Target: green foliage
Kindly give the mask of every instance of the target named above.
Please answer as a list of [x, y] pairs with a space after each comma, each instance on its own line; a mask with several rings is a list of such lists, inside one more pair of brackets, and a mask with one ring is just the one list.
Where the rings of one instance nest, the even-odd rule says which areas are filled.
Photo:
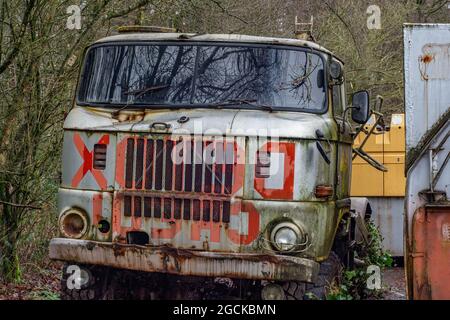
[[31, 294], [29, 298], [29, 299], [34, 300], [60, 300], [60, 297], [58, 293], [48, 290], [39, 290], [41, 291], [36, 291]]
[[363, 291], [366, 284], [365, 283], [365, 273], [363, 269], [355, 269], [357, 270], [345, 271], [342, 277], [341, 283], [339, 286], [332, 288], [331, 292], [327, 296], [327, 300], [352, 300], [356, 299], [360, 296], [359, 292]]
[[5, 253], [9, 253], [10, 257], [8, 260], [3, 258], [1, 266], [2, 273], [5, 280], [9, 280], [15, 283], [20, 283], [22, 280], [22, 271], [20, 267], [20, 262], [19, 257], [16, 250], [12, 247], [11, 242], [5, 241], [3, 246], [3, 250]]
[[366, 223], [369, 234], [369, 244], [362, 248], [361, 255], [356, 257], [359, 258], [364, 262], [362, 266], [357, 267], [353, 270], [346, 270], [343, 274], [339, 284], [335, 285], [327, 296], [327, 300], [355, 300], [379, 298], [383, 292], [382, 290], [375, 290], [367, 288], [367, 281], [370, 275], [367, 271], [367, 267], [373, 265], [379, 267], [381, 271], [385, 268], [392, 266], [393, 260], [390, 254], [383, 250], [382, 241], [383, 240], [378, 227], [371, 221]]
[[89, 1], [87, 6], [83, 9], [82, 30], [67, 30], [66, 25], [67, 17], [66, 8], [73, 3], [69, 1], [47, 1], [41, 0], [19, 1], [0, 1], [0, 18], [3, 22], [0, 28], [0, 109], [0, 278], [8, 282], [20, 281], [21, 276], [20, 263], [27, 259], [41, 259], [46, 256], [48, 239], [55, 234], [50, 226], [54, 224], [56, 192], [59, 182], [60, 154], [62, 143], [62, 125], [64, 114], [72, 107], [74, 87], [78, 78], [78, 71], [83, 51], [94, 39], [106, 35], [110, 30], [111, 20], [134, 14], [138, 10], [152, 1], [137, 1], [99, 0]]
[[369, 234], [370, 243], [366, 250], [366, 256], [364, 260], [367, 265], [374, 265], [378, 266], [383, 269], [383, 268], [392, 267], [393, 261], [392, 256], [387, 252], [383, 250], [382, 243], [383, 238], [378, 227], [371, 221], [367, 226]]

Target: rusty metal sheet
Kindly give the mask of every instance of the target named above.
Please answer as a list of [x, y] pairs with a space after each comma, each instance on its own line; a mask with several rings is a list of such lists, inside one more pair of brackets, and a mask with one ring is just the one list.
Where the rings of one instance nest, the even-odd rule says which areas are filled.
[[191, 276], [224, 277], [247, 279], [270, 280], [291, 280], [311, 282], [316, 281], [319, 269], [319, 264], [311, 260], [295, 257], [258, 254], [228, 253], [218, 253], [180, 249], [162, 246], [158, 247], [128, 245], [56, 238], [51, 240], [50, 247], [50, 259], [65, 261], [108, 266], [125, 269], [149, 272], [157, 272]]
[[416, 299], [426, 300], [430, 299], [437, 300], [450, 300], [450, 290], [448, 285], [450, 282], [450, 204], [446, 205], [438, 205], [423, 207], [418, 210], [414, 216], [413, 225], [413, 229], [414, 245], [411, 253], [413, 272], [413, 298]]

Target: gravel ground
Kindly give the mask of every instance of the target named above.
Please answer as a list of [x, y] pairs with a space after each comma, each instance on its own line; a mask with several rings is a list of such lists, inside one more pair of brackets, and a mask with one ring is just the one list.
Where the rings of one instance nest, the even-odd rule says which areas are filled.
[[384, 300], [406, 300], [405, 279], [404, 269], [400, 267], [395, 268], [391, 268], [387, 269], [383, 272], [383, 276], [382, 281], [383, 281], [383, 285], [386, 289], [386, 293], [384, 295]]

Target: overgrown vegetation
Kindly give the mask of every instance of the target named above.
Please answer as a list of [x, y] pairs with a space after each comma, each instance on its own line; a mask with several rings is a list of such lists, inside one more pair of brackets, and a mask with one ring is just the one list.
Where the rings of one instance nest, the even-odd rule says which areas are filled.
[[378, 228], [373, 222], [367, 223], [369, 234], [369, 245], [365, 247], [363, 256], [356, 255], [356, 259], [362, 261], [363, 263], [352, 270], [345, 270], [339, 284], [335, 284], [331, 291], [327, 297], [328, 300], [351, 300], [372, 299], [379, 298], [383, 293], [383, 288], [370, 288], [368, 285], [368, 278], [374, 274], [367, 268], [370, 266], [377, 266], [381, 272], [382, 270], [393, 265], [393, 260], [390, 254], [383, 250], [382, 245], [382, 241], [383, 239]]
[[[447, 1], [439, 0], [366, 1], [346, 0], [315, 1], [311, 0], [142, 0], [123, 1], [113, 0], [61, 0], [57, 1], [35, 0], [0, 0], [0, 123], [0, 280], [7, 282], [20, 282], [24, 272], [47, 267], [46, 254], [48, 241], [55, 233], [55, 197], [59, 179], [60, 150], [64, 115], [72, 107], [73, 93], [84, 48], [94, 39], [113, 33], [118, 24], [141, 24], [171, 26], [187, 31], [202, 33], [240, 33], [256, 35], [292, 37], [294, 29], [294, 18], [297, 14], [302, 21], [309, 21], [311, 14], [315, 17], [315, 36], [319, 42], [338, 54], [346, 63], [348, 88], [353, 91], [363, 88], [371, 90], [373, 95], [382, 94], [386, 99], [387, 112], [401, 111], [402, 105], [402, 22], [442, 22], [448, 19]], [[366, 8], [373, 3], [381, 7], [381, 30], [368, 30]], [[65, 26], [69, 15], [66, 10], [71, 5], [80, 5], [82, 16], [81, 30], [70, 30]]]
[[37, 291], [30, 295], [30, 300], [60, 300], [60, 298], [58, 294], [52, 291], [44, 290], [40, 290], [42, 291]]

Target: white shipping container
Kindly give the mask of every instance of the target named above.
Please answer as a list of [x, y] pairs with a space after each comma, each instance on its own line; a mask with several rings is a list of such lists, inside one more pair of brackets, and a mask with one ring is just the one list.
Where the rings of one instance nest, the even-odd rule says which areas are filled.
[[[406, 137], [407, 165], [406, 163], [407, 179], [405, 206], [406, 212], [405, 222], [406, 246], [412, 246], [411, 229], [413, 216], [417, 209], [428, 203], [438, 200], [442, 201], [450, 196], [450, 118], [450, 24], [404, 24], [404, 57], [405, 91]], [[429, 197], [434, 194], [435, 198]]]

